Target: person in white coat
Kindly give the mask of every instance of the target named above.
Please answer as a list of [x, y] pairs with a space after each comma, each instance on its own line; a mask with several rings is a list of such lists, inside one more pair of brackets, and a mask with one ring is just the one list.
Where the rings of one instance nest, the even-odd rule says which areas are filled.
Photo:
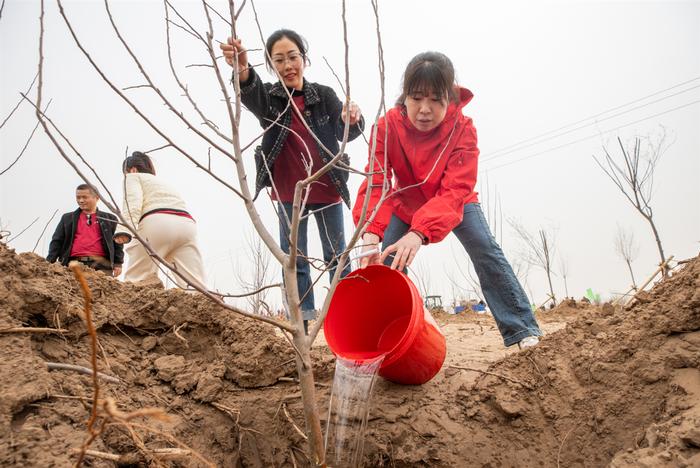
[[[184, 274], [190, 282], [204, 286], [204, 270], [200, 251], [197, 244], [197, 230], [195, 221], [188, 211], [185, 203], [176, 190], [156, 176], [155, 168], [149, 156], [137, 151], [123, 161], [123, 171], [125, 176], [123, 214], [131, 231], [139, 234], [159, 256], [175, 265], [178, 271]], [[128, 262], [124, 275], [124, 281], [138, 282], [158, 276], [158, 265], [139, 241], [135, 239], [126, 246]], [[171, 274], [179, 286], [185, 288], [188, 284], [177, 275]], [[114, 237], [117, 242], [127, 240], [129, 236], [118, 232]]]

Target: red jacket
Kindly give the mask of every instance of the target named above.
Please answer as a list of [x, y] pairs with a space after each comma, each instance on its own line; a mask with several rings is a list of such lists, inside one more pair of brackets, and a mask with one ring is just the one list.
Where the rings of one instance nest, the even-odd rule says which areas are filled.
[[[476, 132], [471, 119], [462, 114], [462, 108], [472, 99], [473, 94], [465, 88], [460, 88], [460, 103], [450, 103], [444, 121], [434, 129], [427, 132], [421, 132], [412, 125], [403, 106], [398, 105], [390, 110], [377, 123], [376, 148], [371, 192], [366, 222], [374, 212], [381, 196], [383, 182], [387, 180], [390, 193], [365, 231], [382, 236], [393, 214], [410, 226], [410, 230], [421, 232], [430, 243], [442, 241], [462, 220], [464, 204], [478, 202], [477, 194], [474, 190], [477, 176], [477, 162], [479, 153]], [[353, 210], [355, 225], [359, 222], [368, 186], [367, 179], [361, 185]], [[403, 190], [401, 189], [416, 184], [420, 185]], [[386, 170], [382, 171], [386, 157]], [[369, 163], [364, 171], [369, 173]], [[392, 175], [396, 181], [392, 185]]]

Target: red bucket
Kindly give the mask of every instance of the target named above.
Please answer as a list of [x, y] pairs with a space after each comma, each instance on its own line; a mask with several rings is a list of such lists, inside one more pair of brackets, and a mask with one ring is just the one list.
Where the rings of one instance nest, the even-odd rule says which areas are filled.
[[416, 287], [404, 273], [382, 265], [371, 265], [366, 268], [356, 270], [340, 281], [332, 298], [324, 324], [324, 334], [329, 347], [333, 353], [342, 358], [358, 361], [370, 360], [381, 355], [386, 355], [378, 374], [389, 381], [404, 384], [423, 384], [435, 376], [443, 364], [446, 353], [446, 342], [434, 319], [424, 307], [422, 299]]

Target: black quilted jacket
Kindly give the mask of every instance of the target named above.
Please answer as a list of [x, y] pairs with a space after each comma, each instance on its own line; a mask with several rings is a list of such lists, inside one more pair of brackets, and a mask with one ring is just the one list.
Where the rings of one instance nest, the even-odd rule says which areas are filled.
[[[293, 109], [291, 105], [286, 110], [288, 97], [281, 83], [264, 83], [254, 69], [251, 69], [248, 81], [241, 83], [241, 101], [258, 119], [262, 128], [272, 127], [264, 134], [261, 145], [256, 148], [255, 157], [257, 172], [255, 198], [265, 186], [271, 186], [271, 179], [266, 167], [274, 172], [274, 163], [280, 152], [289, 133]], [[309, 126], [326, 148], [335, 154], [339, 151], [339, 140], [343, 141], [344, 123], [341, 117], [342, 103], [332, 88], [304, 80], [303, 90], [305, 103], [304, 118]], [[348, 171], [337, 167], [330, 170], [328, 174], [336, 189], [345, 203], [350, 207], [350, 198], [347, 186]], [[356, 124], [350, 127], [348, 140], [353, 140], [361, 134], [364, 128], [364, 118]], [[333, 158], [317, 144], [320, 157], [325, 164]], [[349, 158], [345, 157], [343, 162], [349, 165]], [[272, 123], [279, 118], [278, 125]]]

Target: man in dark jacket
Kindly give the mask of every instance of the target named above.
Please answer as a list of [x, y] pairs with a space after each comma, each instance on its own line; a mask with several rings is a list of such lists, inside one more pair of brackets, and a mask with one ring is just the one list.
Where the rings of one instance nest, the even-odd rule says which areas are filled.
[[122, 245], [114, 242], [113, 238], [117, 223], [117, 218], [112, 214], [100, 211], [96, 208], [100, 197], [89, 184], [81, 184], [76, 189], [76, 198], [79, 208], [73, 212], [65, 213], [62, 217], [53, 235], [49, 248], [47, 260], [52, 263], [58, 259], [64, 266], [74, 260], [87, 265], [96, 270], [101, 270], [110, 275], [117, 276], [121, 273], [124, 255]]

